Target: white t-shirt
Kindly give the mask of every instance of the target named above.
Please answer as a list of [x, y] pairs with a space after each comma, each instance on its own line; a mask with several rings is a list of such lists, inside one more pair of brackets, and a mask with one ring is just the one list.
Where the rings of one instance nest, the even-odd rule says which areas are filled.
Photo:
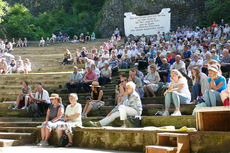
[[109, 59], [109, 54], [102, 54], [102, 58], [105, 58], [106, 60]]
[[201, 71], [203, 63], [203, 61], [202, 60], [198, 60], [197, 62], [193, 60], [190, 64], [189, 66], [200, 65], [201, 67], [200, 66], [200, 71]]
[[38, 92], [35, 93], [35, 97], [36, 99], [45, 100], [47, 104], [48, 103], [51, 103], [49, 99], [49, 93], [47, 91], [43, 89], [42, 92], [42, 94], [41, 94]]
[[67, 106], [66, 110], [65, 115], [69, 116], [76, 115], [74, 114], [79, 113], [80, 115], [75, 119], [71, 121], [74, 122], [76, 125], [81, 126], [82, 126], [82, 122], [81, 117], [82, 108], [81, 104], [77, 103], [73, 106], [75, 107], [73, 107], [70, 105]]
[[171, 71], [173, 69], [177, 69], [178, 70], [183, 68], [183, 72], [186, 73], [185, 68], [185, 63], [182, 61], [180, 61], [177, 65], [177, 62], [175, 62], [171, 67]]
[[182, 90], [177, 92], [180, 93], [180, 95], [184, 96], [190, 99], [191, 99], [191, 94], [188, 87], [187, 79], [183, 77], [184, 78], [180, 78], [176, 84], [174, 81], [173, 88], [178, 88], [180, 84], [183, 84], [185, 86], [181, 89]]

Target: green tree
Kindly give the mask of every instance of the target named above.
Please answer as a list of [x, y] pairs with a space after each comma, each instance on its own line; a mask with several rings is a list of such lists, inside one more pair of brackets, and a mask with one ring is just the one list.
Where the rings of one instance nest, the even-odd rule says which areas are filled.
[[230, 15], [229, 17], [230, 11], [229, 7], [230, 5], [230, 0], [208, 0], [205, 4], [206, 11], [204, 11], [208, 13], [203, 14], [200, 18], [200, 22], [202, 26], [210, 26], [215, 20], [218, 23], [220, 23], [220, 21], [222, 18], [226, 21], [224, 22], [230, 22]]

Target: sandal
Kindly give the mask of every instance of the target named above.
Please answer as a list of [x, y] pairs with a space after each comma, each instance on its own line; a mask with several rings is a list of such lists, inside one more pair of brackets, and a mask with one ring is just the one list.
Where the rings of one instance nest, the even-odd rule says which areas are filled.
[[71, 141], [71, 144], [70, 142], [64, 147], [71, 147], [73, 145]]

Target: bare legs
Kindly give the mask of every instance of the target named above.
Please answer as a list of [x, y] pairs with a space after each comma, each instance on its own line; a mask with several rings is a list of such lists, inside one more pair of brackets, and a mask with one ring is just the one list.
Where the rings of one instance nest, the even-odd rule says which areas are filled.
[[154, 92], [151, 87], [147, 86], [145, 86], [144, 88], [144, 92], [148, 98], [149, 97], [150, 97], [151, 94], [153, 97], [157, 97], [156, 96]]
[[92, 108], [92, 106], [88, 103], [90, 102], [87, 102], [84, 108], [83, 113], [83, 114], [87, 115], [90, 111]]

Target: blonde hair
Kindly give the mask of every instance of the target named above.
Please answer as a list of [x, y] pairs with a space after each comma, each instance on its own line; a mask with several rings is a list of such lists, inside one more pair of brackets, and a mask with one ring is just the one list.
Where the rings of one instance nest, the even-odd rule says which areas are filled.
[[180, 80], [180, 78], [184, 78], [184, 77], [181, 73], [181, 72], [176, 69], [171, 70], [171, 73], [173, 73], [177, 75]]

